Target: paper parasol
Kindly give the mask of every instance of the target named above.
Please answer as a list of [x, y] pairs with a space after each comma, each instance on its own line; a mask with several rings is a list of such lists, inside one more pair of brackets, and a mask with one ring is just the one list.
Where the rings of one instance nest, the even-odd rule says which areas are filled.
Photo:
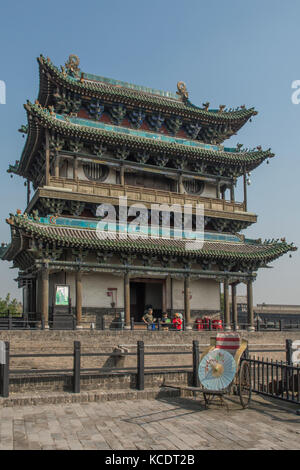
[[214, 349], [204, 356], [201, 361], [199, 365], [199, 379], [204, 388], [208, 390], [218, 391], [223, 390], [228, 387], [234, 378], [236, 371], [236, 364], [234, 359], [232, 355], [225, 350], [219, 349]]

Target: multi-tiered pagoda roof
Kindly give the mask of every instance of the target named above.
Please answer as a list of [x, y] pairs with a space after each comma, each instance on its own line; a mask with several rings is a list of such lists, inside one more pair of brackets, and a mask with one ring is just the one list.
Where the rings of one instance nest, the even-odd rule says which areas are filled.
[[[29, 189], [32, 182], [35, 193], [31, 199], [29, 190], [25, 213], [11, 214], [7, 221], [11, 229], [12, 244], [2, 246], [0, 254], [3, 259], [13, 262], [20, 271], [19, 281], [32, 278], [45, 266], [50, 273], [59, 270], [94, 272], [140, 273], [146, 269], [153, 274], [204, 277], [211, 277], [235, 283], [252, 280], [257, 270], [284, 254], [297, 248], [283, 239], [265, 241], [248, 239], [238, 232], [257, 221], [256, 215], [248, 211], [246, 193], [248, 174], [274, 155], [271, 149], [247, 149], [239, 144], [234, 148], [224, 146], [224, 141], [237, 133], [258, 112], [253, 108], [226, 109], [223, 105], [211, 110], [208, 101], [199, 106], [192, 104], [185, 84], [178, 81], [176, 93], [166, 92], [89, 74], [80, 70], [78, 58], [73, 55], [61, 70], [41, 55], [38, 59], [40, 78], [40, 87], [37, 102], [25, 104], [28, 123], [19, 129], [27, 138], [20, 160], [7, 170], [25, 178]], [[201, 202], [204, 207], [205, 230], [203, 247], [187, 250], [183, 239], [160, 237], [154, 239], [140, 234], [133, 239], [110, 238], [97, 232], [97, 206], [105, 202], [116, 206], [119, 198], [126, 196], [129, 204], [142, 203], [148, 211], [152, 203], [178, 205], [191, 204], [195, 216], [195, 206]], [[234, 188], [239, 177], [244, 177], [244, 202], [235, 202]], [[230, 189], [230, 201], [226, 200], [225, 193]], [[156, 179], [162, 186], [157, 190]], [[133, 180], [138, 174], [141, 180]]]

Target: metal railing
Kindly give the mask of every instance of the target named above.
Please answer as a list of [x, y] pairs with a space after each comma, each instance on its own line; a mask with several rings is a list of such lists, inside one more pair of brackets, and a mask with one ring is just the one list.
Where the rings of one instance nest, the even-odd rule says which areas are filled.
[[[80, 393], [80, 387], [81, 377], [87, 373], [93, 373], [102, 374], [115, 372], [124, 373], [133, 373], [136, 377], [136, 390], [144, 390], [145, 382], [145, 373], [166, 373], [172, 371], [187, 371], [192, 373], [191, 381], [193, 386], [200, 387], [198, 372], [200, 353], [199, 341], [194, 340], [190, 351], [145, 351], [144, 341], [138, 341], [134, 352], [123, 351], [111, 352], [102, 352], [82, 353], [80, 341], [74, 341], [74, 348], [72, 353], [10, 354], [10, 343], [5, 341], [5, 348], [6, 358], [5, 363], [0, 365], [0, 396], [9, 397], [9, 383], [11, 375], [39, 376], [50, 373], [60, 376], [67, 374], [72, 376], [72, 393]], [[253, 358], [246, 354], [241, 360], [248, 361], [251, 371], [252, 392], [298, 404], [300, 403], [300, 366], [291, 364], [291, 340], [286, 340], [286, 361], [277, 361], [261, 358]], [[52, 358], [73, 358], [73, 368], [65, 369], [10, 369], [10, 359], [25, 358]], [[81, 368], [81, 359], [88, 357], [126, 357], [129, 356], [136, 356], [136, 367], [101, 367]], [[179, 365], [149, 365], [145, 364], [145, 358], [153, 356], [174, 356], [177, 355], [193, 355], [190, 365], [185, 364]]]
[[[138, 341], [137, 344], [136, 352], [101, 352], [83, 353], [81, 350], [81, 343], [78, 341], [74, 341], [73, 353], [45, 353], [37, 354], [33, 353], [25, 354], [10, 354], [10, 343], [5, 341], [6, 359], [5, 364], [0, 365], [0, 396], [5, 397], [9, 397], [9, 382], [12, 375], [18, 376], [22, 375], [29, 376], [40, 376], [43, 374], [56, 374], [60, 376], [67, 374], [71, 375], [73, 384], [72, 389], [73, 393], [80, 393], [80, 379], [83, 374], [90, 373], [94, 373], [129, 372], [136, 375], [136, 390], [144, 390], [144, 383], [145, 371], [149, 371], [165, 373], [169, 371], [180, 370], [193, 370], [193, 383], [197, 383], [199, 356], [200, 353], [198, 341], [193, 341], [191, 351], [154, 351], [145, 351], [144, 341]], [[11, 359], [24, 358], [73, 358], [73, 369], [14, 369], [10, 368]], [[123, 357], [125, 356], [135, 356], [137, 360], [137, 367], [121, 367], [81, 368], [81, 359], [87, 357]], [[145, 365], [145, 356], [164, 355], [190, 355], [193, 354], [193, 365], [175, 365], [159, 366]]]
[[[143, 322], [136, 322], [131, 316], [130, 325], [126, 325], [124, 320], [109, 320], [102, 316], [95, 320], [88, 321], [84, 321], [77, 325], [77, 321], [75, 316], [71, 315], [66, 324], [64, 325], [52, 320], [48, 321], [48, 328], [75, 330], [79, 327], [83, 329], [114, 330], [132, 330], [175, 331], [176, 329], [172, 323], [167, 324], [163, 323], [161, 319], [157, 319], [152, 325], [148, 325]], [[229, 329], [233, 331], [244, 330], [248, 330], [251, 326], [253, 331], [271, 332], [278, 331], [300, 331], [300, 321], [290, 320], [280, 320], [272, 322], [264, 322], [256, 321], [253, 325], [243, 322], [227, 324], [226, 326], [223, 321], [222, 325], [215, 324], [212, 318], [205, 324], [200, 324], [195, 321], [188, 325], [183, 318], [181, 330], [184, 331], [190, 328], [194, 331], [223, 331]], [[8, 313], [8, 314], [0, 316], [0, 330], [12, 330], [45, 329], [45, 324], [43, 316], [38, 313], [24, 313], [16, 315]]]
[[293, 403], [300, 404], [300, 366], [281, 361], [266, 360], [263, 358], [257, 358], [255, 359], [250, 357], [246, 359], [250, 365], [252, 380], [251, 378], [253, 392]]

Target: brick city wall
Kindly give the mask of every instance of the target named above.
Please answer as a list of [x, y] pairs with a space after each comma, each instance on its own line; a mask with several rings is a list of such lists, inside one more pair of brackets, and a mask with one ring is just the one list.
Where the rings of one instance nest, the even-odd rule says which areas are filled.
[[[9, 341], [11, 355], [16, 354], [59, 353], [70, 354], [70, 357], [24, 358], [10, 358], [10, 365], [11, 372], [10, 383], [11, 392], [47, 390], [52, 391], [72, 390], [72, 373], [56, 373], [55, 369], [73, 369], [73, 344], [75, 340], [81, 342], [81, 353], [105, 352], [108, 356], [96, 357], [81, 357], [81, 368], [98, 369], [89, 373], [83, 372], [81, 378], [81, 389], [86, 390], [100, 389], [107, 390], [114, 390], [135, 389], [137, 360], [135, 352], [137, 341], [144, 341], [145, 347], [145, 352], [155, 352], [166, 351], [172, 353], [185, 351], [190, 353], [185, 355], [173, 354], [145, 356], [145, 367], [166, 366], [177, 366], [192, 365], [192, 340], [198, 340], [201, 352], [209, 343], [210, 337], [214, 336], [216, 332], [202, 331], [165, 332], [161, 331], [111, 331], [89, 330], [65, 331], [59, 330], [15, 331], [1, 330], [0, 335], [0, 340]], [[300, 340], [300, 332], [291, 331], [279, 332], [254, 332], [240, 331], [241, 336], [249, 341], [250, 355], [277, 360], [285, 360], [285, 339]], [[167, 373], [153, 372], [147, 369], [145, 379], [145, 387], [160, 386]], [[189, 381], [187, 372], [168, 372], [168, 382], [174, 381], [180, 383], [185, 383]], [[132, 367], [134, 371], [113, 373], [103, 368]], [[33, 373], [13, 374], [15, 369], [30, 369]], [[37, 369], [55, 370], [51, 373], [39, 373]], [[122, 356], [122, 350], [135, 353], [131, 356]], [[121, 356], [115, 357], [110, 355], [117, 348]]]

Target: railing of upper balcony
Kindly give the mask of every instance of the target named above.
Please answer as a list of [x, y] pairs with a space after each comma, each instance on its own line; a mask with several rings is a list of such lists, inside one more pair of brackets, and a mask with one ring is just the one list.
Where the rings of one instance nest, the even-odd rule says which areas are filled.
[[227, 201], [223, 199], [178, 193], [142, 187], [116, 184], [102, 183], [58, 177], [50, 176], [50, 186], [62, 189], [70, 190], [78, 193], [104, 197], [115, 198], [122, 196], [127, 196], [128, 200], [150, 203], [167, 204], [193, 204], [202, 203], [205, 209], [233, 213], [245, 212], [245, 207], [244, 203]]

